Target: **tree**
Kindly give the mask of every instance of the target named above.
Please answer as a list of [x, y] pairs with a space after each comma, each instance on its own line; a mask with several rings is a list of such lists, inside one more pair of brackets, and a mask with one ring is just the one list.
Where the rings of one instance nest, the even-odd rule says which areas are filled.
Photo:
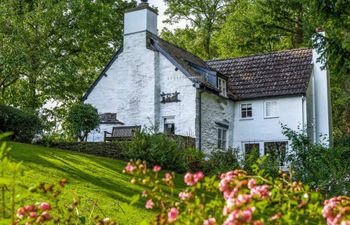
[[185, 21], [190, 22], [191, 29], [197, 40], [201, 40], [202, 48], [197, 48], [202, 50], [198, 55], [206, 59], [212, 58], [214, 54], [212, 52], [213, 47], [211, 42], [213, 35], [218, 29], [220, 24], [225, 18], [225, 9], [229, 2], [232, 2], [229, 0], [164, 0], [167, 6], [165, 13], [168, 17], [168, 19], [164, 21], [171, 24], [173, 23], [177, 23], [181, 21]]
[[39, 109], [47, 102], [51, 100], [62, 102], [75, 101], [83, 94], [102, 68], [121, 44], [122, 39], [123, 17], [124, 10], [128, 7], [128, 2], [121, 0], [73, 1], [18, 0], [2, 0], [0, 6], [0, 101], [8, 104], [35, 109]]
[[227, 11], [228, 13], [225, 23], [223, 23], [220, 30], [216, 36], [216, 40], [218, 48], [218, 54], [222, 57], [229, 57], [247, 55], [259, 53], [264, 53], [278, 50], [311, 46], [310, 40], [311, 36], [314, 32], [314, 28], [311, 22], [310, 10], [310, 6], [303, 1], [287, 0], [289, 1], [279, 0], [268, 1], [264, 0], [251, 1], [249, 0], [237, 0], [234, 5], [232, 3]]
[[86, 141], [87, 139], [88, 134], [91, 130], [96, 128], [99, 124], [100, 120], [98, 112], [96, 108], [89, 104], [78, 103], [78, 104], [73, 105], [68, 114], [66, 121], [67, 126], [69, 130], [73, 133], [76, 138], [79, 138], [80, 141]]

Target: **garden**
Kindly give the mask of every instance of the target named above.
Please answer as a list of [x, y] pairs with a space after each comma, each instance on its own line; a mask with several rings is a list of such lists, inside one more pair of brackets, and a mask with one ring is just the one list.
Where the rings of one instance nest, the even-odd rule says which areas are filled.
[[[339, 140], [333, 147], [327, 148], [321, 145], [313, 145], [303, 133], [294, 131], [284, 127], [284, 133], [292, 142], [293, 151], [288, 155], [291, 167], [289, 171], [280, 171], [275, 157], [271, 156], [260, 158], [253, 154], [241, 161], [236, 149], [226, 151], [214, 150], [211, 154], [207, 155], [193, 148], [182, 148], [175, 140], [164, 135], [145, 132], [138, 133], [132, 141], [107, 144], [117, 153], [106, 157], [97, 156], [91, 149], [97, 148], [96, 152], [100, 152], [95, 144], [79, 143], [62, 150], [54, 148], [62, 141], [54, 139], [25, 144], [34, 138], [41, 124], [39, 119], [36, 127], [32, 122], [36, 115], [4, 106], [2, 127], [9, 127], [15, 132], [2, 134], [0, 154], [0, 212], [0, 224], [163, 224], [203, 224], [207, 225], [222, 224], [335, 224], [346, 225], [350, 223], [350, 181], [349, 177], [350, 163], [345, 159], [350, 157], [347, 140]], [[77, 130], [76, 135], [80, 134], [89, 127]], [[20, 126], [13, 121], [22, 121]], [[103, 149], [103, 143], [98, 147]]]
[[[329, 147], [313, 143], [305, 134], [305, 130], [294, 130], [282, 125], [283, 133], [291, 142], [291, 151], [284, 157], [288, 162], [288, 170], [280, 170], [280, 156], [271, 154], [260, 158], [258, 149], [254, 149], [245, 157], [240, 156], [238, 149], [214, 150], [206, 154], [173, 138], [158, 133], [156, 127], [138, 131], [132, 140], [106, 143], [87, 143], [88, 132], [99, 129], [100, 117], [96, 108], [82, 102], [82, 97], [96, 80], [107, 75], [105, 66], [110, 67], [119, 52], [123, 50], [124, 30], [124, 13], [137, 5], [137, 0], [50, 1], [44, 0], [0, 0], [0, 225], [144, 225], [149, 224], [222, 225], [305, 224], [350, 225], [350, 6], [350, 0], [253, 0], [153, 0], [158, 3], [164, 3], [165, 8], [158, 8], [163, 25], [158, 37], [205, 60], [242, 57], [302, 48], [316, 48], [321, 57], [314, 60], [321, 61], [329, 76], [330, 107], [333, 119], [331, 131], [334, 138]], [[325, 35], [315, 47], [311, 42], [316, 31], [324, 31]], [[148, 49], [155, 45], [151, 38], [147, 43]], [[175, 92], [176, 101], [179, 93]], [[162, 66], [157, 64], [153, 69]], [[185, 22], [186, 26], [178, 26]]]

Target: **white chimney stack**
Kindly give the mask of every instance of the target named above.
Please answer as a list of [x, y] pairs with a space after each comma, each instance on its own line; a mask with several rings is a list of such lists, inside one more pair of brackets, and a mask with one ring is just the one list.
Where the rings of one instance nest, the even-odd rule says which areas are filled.
[[[322, 143], [327, 146], [331, 143], [331, 120], [330, 89], [329, 78], [327, 70], [325, 63], [326, 58], [321, 58], [321, 53], [325, 50], [320, 48], [320, 40], [314, 35], [313, 42], [313, 67], [313, 76], [314, 98], [314, 135], [314, 141], [317, 143]], [[325, 37], [325, 32], [319, 29], [315, 31], [317, 31], [318, 35]]]
[[124, 36], [136, 33], [143, 32], [147, 31], [157, 35], [157, 18], [158, 14], [156, 9], [150, 7], [147, 1], [143, 0], [137, 7], [130, 9], [125, 12], [124, 21]]

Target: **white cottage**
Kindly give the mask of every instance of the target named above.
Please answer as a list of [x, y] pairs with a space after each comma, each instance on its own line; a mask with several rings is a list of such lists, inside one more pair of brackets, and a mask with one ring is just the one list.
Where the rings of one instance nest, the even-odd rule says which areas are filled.
[[124, 43], [84, 96], [84, 102], [94, 105], [101, 115], [102, 121], [99, 128], [89, 134], [88, 141], [104, 141], [104, 131], [111, 132], [114, 127], [127, 128], [131, 126], [156, 127], [162, 132], [192, 137], [196, 139], [196, 146], [206, 152], [214, 149], [239, 148], [244, 152], [256, 147], [260, 149], [261, 155], [276, 147], [282, 151], [288, 148], [288, 140], [281, 132], [281, 123], [292, 129], [305, 128], [315, 144], [320, 142], [320, 135], [330, 137], [331, 119], [330, 115], [329, 84], [327, 71], [321, 69], [322, 64], [316, 61], [318, 57], [316, 50], [306, 49], [296, 49], [260, 55], [229, 59], [205, 61], [181, 48], [162, 40], [157, 34], [157, 12], [146, 3], [141, 3], [137, 7], [126, 11], [124, 21]]

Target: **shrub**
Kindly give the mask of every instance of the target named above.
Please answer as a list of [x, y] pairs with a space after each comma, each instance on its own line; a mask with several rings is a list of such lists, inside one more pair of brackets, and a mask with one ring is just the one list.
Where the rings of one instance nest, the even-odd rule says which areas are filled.
[[172, 138], [167, 136], [163, 134], [154, 134], [143, 132], [139, 132], [132, 141], [124, 143], [125, 153], [126, 157], [130, 159], [141, 159], [146, 161], [153, 166], [157, 164], [165, 168], [179, 172], [183, 172], [187, 170], [194, 170], [202, 168], [202, 163], [204, 155], [197, 150], [193, 149], [182, 149], [180, 144]]
[[325, 147], [321, 145], [317, 145], [311, 144], [307, 137], [301, 132], [296, 132], [284, 127], [284, 133], [292, 142], [292, 150], [288, 156], [292, 169], [294, 172], [294, 178], [302, 182], [320, 190], [324, 195], [333, 196], [343, 194], [350, 194], [350, 161], [348, 160], [350, 155], [350, 147]]
[[[210, 225], [221, 224], [225, 225], [244, 224], [262, 225], [267, 224], [324, 224], [325, 220], [331, 225], [350, 224], [350, 197], [341, 196], [325, 201], [322, 209], [322, 197], [320, 193], [312, 191], [301, 183], [294, 182], [284, 174], [275, 178], [262, 176], [259, 171], [259, 166], [254, 167], [255, 175], [248, 175], [244, 170], [235, 170], [221, 174], [220, 179], [216, 176], [206, 178], [202, 172], [186, 173], [184, 177], [184, 181], [187, 187], [179, 193], [178, 197], [174, 196], [175, 190], [175, 173], [166, 173], [161, 177], [159, 166], [154, 166], [152, 170], [147, 167], [146, 163], [139, 160], [132, 161], [125, 167], [124, 172], [133, 175], [131, 183], [140, 184], [145, 188], [140, 195], [134, 197], [133, 202], [138, 201], [141, 197], [145, 199], [145, 209], [159, 209], [157, 215], [150, 224], [187, 224]], [[168, 192], [163, 190], [163, 186], [169, 187], [171, 195], [170, 197]]]
[[79, 103], [74, 105], [73, 105], [69, 112], [65, 122], [66, 122], [68, 129], [73, 133], [74, 137], [79, 138], [80, 141], [86, 141], [88, 133], [99, 125], [100, 121], [99, 115], [97, 109], [92, 106], [93, 105], [87, 104]]
[[181, 153], [181, 157], [180, 157], [183, 163], [184, 169], [184, 171], [196, 171], [203, 170], [205, 166], [206, 162], [204, 159], [205, 158], [205, 154], [202, 152], [194, 148], [185, 148]]
[[23, 110], [18, 109], [13, 107], [4, 105], [0, 105], [0, 132], [13, 132], [13, 136], [11, 138], [16, 141], [25, 142], [31, 142], [36, 134], [40, 133], [42, 128], [42, 124], [40, 118], [35, 114], [29, 111]]
[[225, 171], [240, 168], [239, 162], [238, 159], [238, 154], [237, 150], [233, 149], [229, 149], [224, 151], [222, 150], [217, 150], [213, 151], [208, 155], [208, 159], [205, 163], [205, 171], [206, 173], [215, 174], [219, 174]]

